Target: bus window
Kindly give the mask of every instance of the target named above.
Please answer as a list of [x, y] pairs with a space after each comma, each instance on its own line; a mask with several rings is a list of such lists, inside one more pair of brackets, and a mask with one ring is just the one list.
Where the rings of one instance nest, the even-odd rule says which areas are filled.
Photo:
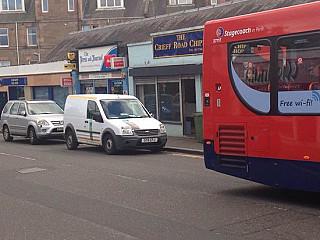
[[[234, 84], [241, 99], [253, 109], [263, 113], [268, 113], [270, 110], [270, 82], [269, 78], [270, 58], [270, 45], [268, 41], [257, 41], [255, 42], [245, 42], [232, 44], [230, 52], [231, 54], [231, 71]], [[256, 99], [262, 99], [262, 101], [256, 101]]]
[[281, 38], [277, 43], [278, 55], [278, 72], [279, 76], [278, 85], [278, 108], [281, 113], [302, 114], [316, 114], [320, 113], [320, 76], [319, 72], [320, 62], [320, 33], [314, 34], [307, 34]]

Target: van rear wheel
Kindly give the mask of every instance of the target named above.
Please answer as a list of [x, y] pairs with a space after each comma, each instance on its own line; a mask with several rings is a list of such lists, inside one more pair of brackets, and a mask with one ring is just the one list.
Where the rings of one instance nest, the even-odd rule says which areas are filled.
[[69, 150], [76, 150], [79, 144], [78, 143], [76, 140], [75, 134], [72, 132], [74, 131], [68, 130], [66, 134], [66, 145]]
[[116, 154], [117, 150], [116, 152], [115, 144], [113, 138], [111, 134], [108, 134], [104, 136], [103, 143], [103, 147], [106, 153], [110, 155]]

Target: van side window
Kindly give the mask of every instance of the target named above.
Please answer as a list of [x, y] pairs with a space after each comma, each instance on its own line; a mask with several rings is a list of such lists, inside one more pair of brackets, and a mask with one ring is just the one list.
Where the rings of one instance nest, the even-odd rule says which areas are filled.
[[15, 115], [17, 115], [18, 111], [19, 103], [14, 103], [10, 110], [10, 114]]
[[99, 109], [98, 108], [97, 103], [94, 101], [89, 100], [88, 102], [87, 109], [87, 119], [93, 119], [93, 114], [97, 112], [100, 113]]

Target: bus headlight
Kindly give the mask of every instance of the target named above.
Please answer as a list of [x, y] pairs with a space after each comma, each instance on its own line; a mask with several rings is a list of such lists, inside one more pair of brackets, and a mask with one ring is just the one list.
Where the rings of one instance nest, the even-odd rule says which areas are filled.
[[162, 134], [166, 133], [166, 129], [164, 125], [162, 124], [160, 124], [160, 133]]

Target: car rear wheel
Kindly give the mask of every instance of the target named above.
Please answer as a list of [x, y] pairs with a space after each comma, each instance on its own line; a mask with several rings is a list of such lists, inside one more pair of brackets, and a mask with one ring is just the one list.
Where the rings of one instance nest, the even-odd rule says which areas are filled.
[[30, 126], [28, 135], [29, 137], [29, 141], [31, 145], [36, 145], [40, 143], [40, 140], [37, 136], [34, 128], [32, 126], [31, 128]]
[[74, 134], [71, 130], [68, 130], [66, 134], [66, 145], [69, 150], [76, 150], [79, 144], [78, 143], [76, 140], [76, 138]]
[[8, 126], [4, 126], [3, 129], [3, 137], [6, 142], [10, 142], [14, 139], [13, 138], [10, 134], [10, 132]]
[[106, 153], [110, 155], [116, 154], [117, 150], [116, 152], [115, 144], [113, 138], [111, 134], [107, 134], [107, 136], [106, 134], [103, 140], [103, 147]]

